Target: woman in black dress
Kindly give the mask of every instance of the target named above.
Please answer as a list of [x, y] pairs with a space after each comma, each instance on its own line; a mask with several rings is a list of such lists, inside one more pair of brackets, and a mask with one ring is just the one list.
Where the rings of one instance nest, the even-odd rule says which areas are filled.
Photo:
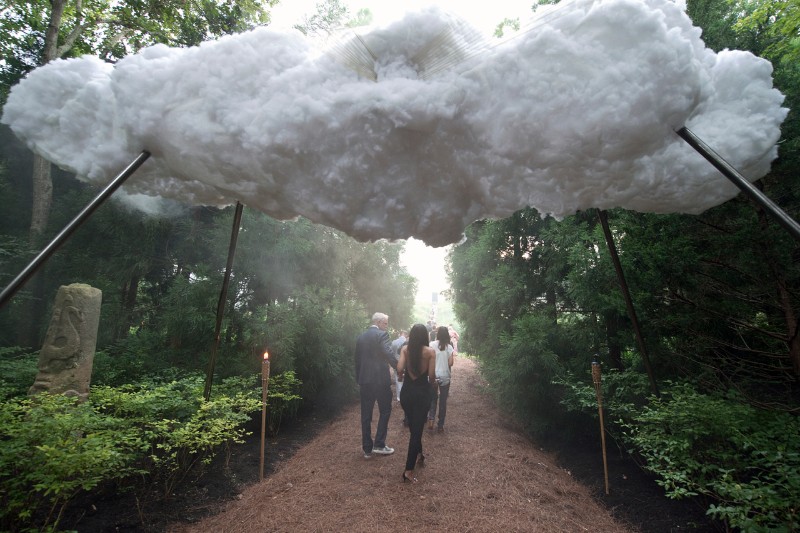
[[435, 350], [428, 346], [428, 335], [427, 328], [422, 324], [416, 324], [411, 329], [408, 342], [401, 350], [400, 357], [397, 367], [398, 374], [403, 376], [403, 386], [401, 390], [400, 401], [409, 424], [410, 434], [406, 464], [403, 474], [403, 481], [417, 482], [414, 476], [414, 468], [419, 459], [420, 466], [424, 466], [424, 457], [422, 447], [422, 436], [431, 398], [431, 384], [435, 382]]

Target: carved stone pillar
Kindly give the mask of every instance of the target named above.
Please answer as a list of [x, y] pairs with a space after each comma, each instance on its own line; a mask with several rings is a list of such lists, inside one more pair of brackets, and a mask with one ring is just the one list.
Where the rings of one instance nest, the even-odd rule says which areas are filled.
[[100, 290], [85, 284], [72, 284], [59, 288], [55, 301], [53, 314], [39, 358], [39, 371], [33, 385], [29, 391], [29, 395], [45, 392], [75, 396], [85, 401], [88, 397], [99, 323], [102, 294]]

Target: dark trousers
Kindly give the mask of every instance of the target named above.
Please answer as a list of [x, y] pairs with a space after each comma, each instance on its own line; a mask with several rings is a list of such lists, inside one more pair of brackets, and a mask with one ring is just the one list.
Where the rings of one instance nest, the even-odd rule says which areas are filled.
[[432, 387], [432, 398], [428, 415], [428, 420], [433, 420], [436, 418], [437, 408], [437, 403], [439, 412], [438, 425], [439, 429], [444, 427], [447, 408], [447, 400], [448, 400], [450, 384], [447, 385], [440, 385], [437, 387]]
[[[361, 412], [362, 446], [365, 453], [370, 453], [374, 447], [384, 447], [388, 429], [388, 425], [391, 412], [392, 394], [390, 385], [362, 384], [360, 388]], [[371, 425], [373, 412], [376, 401], [377, 401], [379, 412], [379, 416], [374, 443], [372, 438]]]
[[409, 425], [410, 433], [406, 464], [406, 470], [413, 470], [417, 460], [417, 456], [423, 452], [422, 445], [422, 436], [431, 399], [431, 390], [426, 380], [421, 386], [417, 384], [405, 384], [401, 390], [401, 405], [404, 410]]

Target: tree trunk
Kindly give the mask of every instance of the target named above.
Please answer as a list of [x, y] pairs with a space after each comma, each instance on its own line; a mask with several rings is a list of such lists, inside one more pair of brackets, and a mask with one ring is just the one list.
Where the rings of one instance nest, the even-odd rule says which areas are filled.
[[[761, 255], [765, 258], [765, 262], [772, 275], [776, 287], [777, 303], [782, 311], [786, 326], [786, 338], [789, 358], [791, 362], [795, 380], [800, 382], [800, 327], [798, 318], [792, 305], [792, 300], [787, 279], [783, 272], [777, 268], [778, 262], [770, 259], [774, 256], [772, 252], [772, 242], [767, 238], [758, 240], [761, 251]], [[756, 208], [760, 227], [766, 232], [770, 231], [766, 212], [761, 208]]]
[[38, 247], [42, 236], [47, 226], [52, 203], [52, 196], [53, 188], [51, 176], [51, 163], [38, 154], [34, 154], [32, 179], [33, 183], [31, 224], [29, 234], [29, 241], [33, 247]]
[[[43, 235], [47, 226], [52, 203], [52, 193], [53, 189], [51, 171], [51, 164], [40, 155], [34, 154], [33, 163], [32, 186], [32, 208], [31, 223], [29, 231], [29, 241], [32, 248], [37, 249], [41, 243]], [[58, 35], [66, 0], [51, 0], [51, 13], [45, 37], [45, 44], [42, 56], [42, 65], [56, 58], [58, 53]], [[42, 281], [44, 267], [37, 277], [33, 279], [30, 287], [33, 297], [25, 304], [25, 308], [22, 312], [24, 316], [33, 317], [45, 317], [45, 285]], [[18, 343], [23, 346], [37, 346], [42, 339], [38, 339], [38, 326], [41, 319], [32, 319], [22, 322], [28, 325], [20, 327], [18, 334]]]
[[[47, 227], [52, 201], [52, 190], [51, 163], [35, 153], [33, 163], [33, 185], [32, 216], [30, 230], [30, 240], [32, 244], [37, 244], [39, 238]], [[66, 0], [51, 0], [51, 13], [45, 37], [45, 43], [42, 58], [43, 65], [57, 58], [59, 30], [65, 6]]]
[[132, 327], [140, 325], [134, 323], [134, 311], [136, 306], [138, 293], [139, 276], [135, 273], [131, 278], [124, 283], [121, 289], [121, 305], [122, 311], [115, 330], [115, 339], [120, 340], [126, 337], [129, 333]]

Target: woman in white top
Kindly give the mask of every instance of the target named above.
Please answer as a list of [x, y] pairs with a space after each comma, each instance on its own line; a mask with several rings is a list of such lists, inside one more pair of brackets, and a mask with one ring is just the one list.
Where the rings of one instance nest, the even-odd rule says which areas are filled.
[[428, 426], [432, 431], [438, 407], [439, 415], [438, 419], [437, 430], [440, 432], [444, 431], [444, 425], [445, 421], [451, 376], [451, 370], [454, 360], [453, 356], [454, 352], [454, 348], [450, 343], [450, 337], [447, 326], [440, 326], [436, 332], [436, 339], [430, 343], [430, 347], [436, 350], [435, 372], [436, 378], [436, 382], [433, 386], [432, 397], [430, 407], [428, 414]]

